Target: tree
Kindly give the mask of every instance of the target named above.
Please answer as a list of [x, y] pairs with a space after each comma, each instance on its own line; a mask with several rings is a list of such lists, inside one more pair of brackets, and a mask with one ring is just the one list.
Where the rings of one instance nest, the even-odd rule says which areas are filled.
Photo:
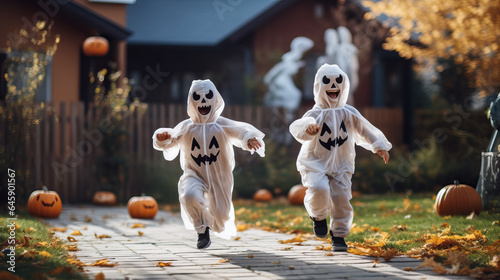
[[429, 62], [436, 65], [437, 59], [453, 59], [455, 64], [464, 66], [467, 75], [471, 82], [471, 86], [477, 88], [483, 96], [494, 93], [500, 84], [500, 0], [382, 0], [377, 2], [367, 1], [362, 3], [372, 11], [366, 14], [367, 19], [377, 17], [381, 18], [388, 17], [384, 22], [388, 23], [390, 34], [383, 45], [384, 50], [397, 51], [403, 58], [414, 58], [418, 63]]

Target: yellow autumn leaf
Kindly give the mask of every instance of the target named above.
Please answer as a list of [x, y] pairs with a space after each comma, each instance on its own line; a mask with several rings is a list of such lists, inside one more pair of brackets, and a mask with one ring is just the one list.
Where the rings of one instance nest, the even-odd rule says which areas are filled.
[[250, 254], [246, 257], [251, 258], [255, 257], [251, 254]]
[[97, 235], [95, 232], [95, 237], [100, 239], [105, 238], [111, 238], [111, 236], [106, 234]]
[[219, 260], [219, 263], [227, 263], [230, 261], [227, 259], [223, 259]]
[[67, 227], [61, 228], [59, 227], [52, 227], [48, 229], [51, 231], [64, 232], [69, 228]]
[[138, 223], [136, 223], [132, 225], [131, 228], [145, 228], [146, 226], [142, 224]]
[[138, 230], [138, 234], [139, 236], [143, 236], [145, 234], [143, 232], [139, 231]]
[[42, 251], [38, 253], [40, 255], [46, 257], [51, 257], [51, 254], [45, 251]]
[[34, 231], [37, 231], [32, 227], [28, 227], [30, 228], [27, 228], [23, 231], [26, 233], [30, 233]]
[[67, 245], [67, 249], [70, 251], [78, 251], [78, 248], [76, 244], [69, 244], [71, 245]]
[[47, 247], [48, 245], [49, 244], [45, 241], [41, 242], [38, 242], [33, 245], [36, 247]]
[[236, 241], [241, 239], [241, 237], [239, 236], [236, 237], [232, 240], [235, 240]]
[[108, 267], [112, 267], [118, 265], [115, 263], [111, 263], [106, 259], [101, 259], [89, 265], [90, 266]]
[[280, 243], [283, 244], [297, 243], [297, 245], [299, 245], [303, 242], [308, 240], [304, 238], [300, 235], [297, 235], [296, 237], [286, 240], [279, 240]]
[[160, 267], [164, 267], [172, 265], [171, 264], [171, 262], [160, 262], [162, 261], [158, 262], [156, 266]]
[[70, 234], [72, 235], [82, 235], [82, 234], [79, 230], [75, 230], [75, 231]]

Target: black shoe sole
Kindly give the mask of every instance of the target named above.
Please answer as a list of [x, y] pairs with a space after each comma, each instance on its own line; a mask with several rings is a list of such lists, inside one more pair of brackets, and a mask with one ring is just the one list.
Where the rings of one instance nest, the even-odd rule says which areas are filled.
[[346, 252], [348, 251], [348, 247], [334, 247], [333, 245], [332, 250], [332, 251], [337, 252]]
[[202, 247], [197, 246], [198, 249], [204, 249], [208, 248], [211, 244], [211, 240], [210, 239], [206, 246]]

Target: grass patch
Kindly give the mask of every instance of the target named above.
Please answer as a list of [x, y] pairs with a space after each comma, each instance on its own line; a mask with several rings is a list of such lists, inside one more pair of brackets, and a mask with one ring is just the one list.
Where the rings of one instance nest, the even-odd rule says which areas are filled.
[[[493, 256], [500, 254], [500, 246], [491, 245], [500, 238], [500, 214], [484, 212], [470, 220], [462, 216], [440, 217], [433, 210], [434, 199], [432, 194], [407, 196], [391, 194], [382, 196], [362, 196], [351, 200], [355, 213], [351, 234], [345, 239], [352, 244], [357, 244], [361, 246], [371, 246], [383, 240], [382, 249], [395, 249], [400, 254], [408, 254], [414, 257], [433, 257], [438, 261], [446, 259], [449, 250], [457, 250], [465, 253], [471, 268], [478, 267], [488, 267]], [[250, 201], [235, 201], [235, 209], [238, 229], [243, 230], [253, 227], [289, 233], [312, 233], [312, 222], [303, 206], [290, 206], [284, 198], [268, 203], [254, 203]], [[433, 244], [432, 237], [436, 240]]]
[[[26, 279], [50, 279], [49, 277], [60, 279], [86, 279], [78, 272], [76, 267], [68, 263], [68, 250], [61, 240], [53, 237], [48, 227], [39, 220], [27, 215], [18, 215], [17, 223], [14, 236], [10, 232], [10, 226], [12, 222], [7, 220], [7, 218], [0, 218], [0, 241], [1, 239], [0, 248], [3, 252], [0, 256], [0, 271], [7, 274], [8, 268], [12, 266], [8, 262], [10, 258], [8, 250], [14, 245], [9, 243], [9, 240], [15, 240], [15, 272], [13, 275]], [[2, 213], [2, 217], [8, 217], [6, 213]], [[1, 279], [7, 278], [7, 275], [2, 275]], [[14, 239], [8, 239], [11, 235]]]

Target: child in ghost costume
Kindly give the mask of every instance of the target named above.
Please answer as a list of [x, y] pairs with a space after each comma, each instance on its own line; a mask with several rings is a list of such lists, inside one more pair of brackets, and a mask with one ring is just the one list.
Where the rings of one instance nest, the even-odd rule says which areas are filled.
[[163, 151], [165, 160], [173, 160], [180, 151], [180, 164], [184, 172], [178, 183], [178, 189], [182, 218], [187, 229], [195, 229], [198, 234], [198, 241], [197, 248], [202, 249], [207, 248], [211, 243], [209, 233], [209, 229], [213, 230], [217, 236], [227, 239], [236, 235], [234, 210], [232, 202], [233, 178], [232, 171], [235, 165], [233, 145], [253, 153], [255, 151], [263, 158], [265, 150], [263, 139], [265, 135], [250, 124], [234, 121], [220, 116], [225, 106], [223, 98], [210, 80], [194, 80], [189, 91], [187, 105], [187, 112], [190, 118], [183, 121], [174, 128], [160, 128], [153, 134], [153, 145], [156, 150]]
[[313, 222], [314, 233], [319, 237], [324, 237], [328, 234], [327, 217], [330, 213], [330, 233], [332, 237], [332, 249], [336, 251], [347, 251], [347, 246], [344, 239], [350, 232], [353, 216], [353, 209], [349, 201], [352, 197], [351, 190], [351, 178], [354, 171], [355, 149], [354, 143], [380, 155], [387, 164], [389, 157], [388, 151], [392, 146], [381, 131], [368, 122], [354, 107], [346, 104], [349, 92], [349, 80], [346, 74], [336, 65], [323, 64], [316, 73], [314, 83], [314, 95], [315, 105], [300, 118], [290, 125], [290, 132], [302, 145], [297, 161], [297, 168], [301, 175], [303, 185], [307, 188], [304, 203], [306, 209]]

